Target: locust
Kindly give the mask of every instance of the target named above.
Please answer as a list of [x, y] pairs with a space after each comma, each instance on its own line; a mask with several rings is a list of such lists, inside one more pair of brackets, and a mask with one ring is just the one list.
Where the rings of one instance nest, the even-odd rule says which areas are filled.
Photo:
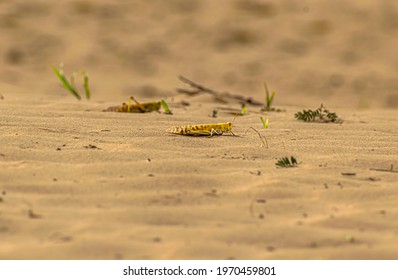
[[225, 133], [228, 133], [234, 136], [236, 136], [232, 131], [232, 123], [230, 122], [225, 122], [227, 123], [208, 124], [194, 125], [178, 126], [174, 126], [167, 129], [166, 132], [174, 134], [192, 136], [207, 136], [211, 137], [215, 135], [221, 135]]
[[[223, 135], [224, 133], [228, 133], [234, 136], [239, 137], [232, 132], [232, 122], [225, 122], [227, 123], [206, 124], [196, 125], [174, 126], [167, 129], [166, 132], [174, 134], [189, 136], [206, 136], [211, 137], [215, 135]], [[255, 131], [259, 136], [262, 143], [262, 147], [268, 147], [268, 143], [266, 138], [261, 135], [255, 128], [251, 127], [246, 130], [245, 134], [251, 129]]]
[[[122, 105], [110, 107], [103, 111], [121, 112], [136, 113], [143, 113], [155, 111], [159, 111], [159, 110], [161, 106], [161, 102], [153, 102], [141, 103], [137, 101], [134, 97], [130, 97], [128, 103], [122, 103]], [[131, 100], [135, 102], [135, 104], [130, 104]]]

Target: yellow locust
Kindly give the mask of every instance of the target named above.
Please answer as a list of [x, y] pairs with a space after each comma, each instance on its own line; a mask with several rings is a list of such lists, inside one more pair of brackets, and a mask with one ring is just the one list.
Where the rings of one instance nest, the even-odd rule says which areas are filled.
[[194, 136], [209, 136], [211, 137], [215, 135], [221, 135], [225, 133], [229, 133], [235, 136], [235, 135], [232, 131], [232, 123], [228, 122], [227, 123], [207, 124], [197, 125], [175, 126], [171, 127], [166, 130], [166, 132], [174, 134]]
[[[161, 102], [153, 102], [141, 103], [137, 101], [134, 97], [130, 97], [129, 102], [127, 103], [123, 103], [122, 105], [110, 107], [104, 111], [122, 112], [135, 113], [144, 113], [148, 112], [157, 111], [159, 110], [161, 106]], [[133, 101], [137, 104], [130, 104], [131, 101]]]
[[[228, 133], [234, 136], [238, 136], [232, 132], [232, 122], [225, 122], [227, 123], [206, 124], [196, 125], [174, 126], [167, 129], [166, 132], [174, 134], [190, 136], [207, 136], [211, 137], [215, 135], [221, 135], [225, 133]], [[259, 136], [262, 143], [262, 147], [265, 146], [268, 148], [268, 143], [266, 139], [254, 128], [250, 127], [246, 132], [250, 129], [254, 130]]]

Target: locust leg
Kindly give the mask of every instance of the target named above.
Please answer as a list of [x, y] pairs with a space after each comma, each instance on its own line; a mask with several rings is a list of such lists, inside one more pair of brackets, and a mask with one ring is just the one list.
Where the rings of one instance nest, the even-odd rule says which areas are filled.
[[140, 109], [141, 110], [143, 111], [141, 112], [146, 112], [146, 110], [144, 106], [140, 103], [132, 96], [131, 95], [130, 100], [133, 100], [137, 105]]
[[200, 131], [191, 131], [185, 135], [198, 136], [207, 136], [212, 137], [212, 133], [211, 132], [209, 133], [210, 132]]
[[223, 131], [221, 130], [217, 130], [213, 128], [212, 128], [210, 132], [210, 136], [208, 137], [212, 137], [214, 135], [222, 135], [223, 133]]
[[125, 104], [123, 101], [122, 108], [124, 104], [125, 105], [126, 104], [127, 106], [127, 112], [130, 112], [131, 104], [131, 99], [129, 99], [127, 105], [126, 102]]
[[210, 132], [210, 136], [208, 137], [212, 137], [214, 132], [216, 134], [217, 134], [216, 130], [215, 130], [212, 128]]

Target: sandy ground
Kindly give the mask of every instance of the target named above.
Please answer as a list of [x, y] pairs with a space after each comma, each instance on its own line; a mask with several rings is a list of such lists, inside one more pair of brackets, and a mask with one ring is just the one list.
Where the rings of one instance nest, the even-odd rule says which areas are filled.
[[[398, 91], [396, 50], [398, 26], [398, 11], [394, 1], [303, 1], [182, 1], [60, 1], [56, 3], [36, 1], [0, 1], [0, 244], [0, 259], [398, 259]], [[220, 108], [216, 119], [210, 116], [216, 107], [240, 109], [239, 102], [219, 103], [207, 94], [191, 97], [176, 93], [175, 87], [185, 87], [177, 78], [179, 73], [212, 88], [264, 100], [263, 82], [266, 78], [271, 90], [277, 91], [274, 104], [281, 112], [260, 112], [260, 107], [249, 106], [249, 114], [236, 118]], [[89, 101], [78, 101], [60, 87], [49, 66], [63, 61], [67, 72], [82, 68], [89, 72], [93, 98]], [[170, 126], [233, 121], [233, 132], [239, 136], [191, 137], [167, 134], [165, 130]], [[168, 100], [174, 115], [160, 113], [132, 114], [101, 111], [122, 103], [132, 95], [142, 101]], [[294, 114], [303, 109], [316, 109], [321, 103], [342, 117], [343, 123], [306, 123], [295, 120]], [[275, 161], [284, 156], [295, 156], [301, 164], [294, 168], [276, 168]], [[255, 131], [244, 132], [252, 126], [267, 138], [268, 148], [263, 146]], [[270, 118], [270, 128], [264, 130], [258, 116]]]

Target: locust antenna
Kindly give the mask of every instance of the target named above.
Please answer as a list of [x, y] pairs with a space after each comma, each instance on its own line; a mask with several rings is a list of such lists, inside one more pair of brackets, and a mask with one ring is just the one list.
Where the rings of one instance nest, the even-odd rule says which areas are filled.
[[267, 149], [269, 148], [268, 143], [266, 137], [262, 136], [258, 130], [252, 127], [250, 127], [246, 130], [245, 134], [245, 136], [247, 132], [251, 129], [255, 131], [259, 136], [259, 137], [262, 142], [262, 147], [264, 147], [264, 145]]

